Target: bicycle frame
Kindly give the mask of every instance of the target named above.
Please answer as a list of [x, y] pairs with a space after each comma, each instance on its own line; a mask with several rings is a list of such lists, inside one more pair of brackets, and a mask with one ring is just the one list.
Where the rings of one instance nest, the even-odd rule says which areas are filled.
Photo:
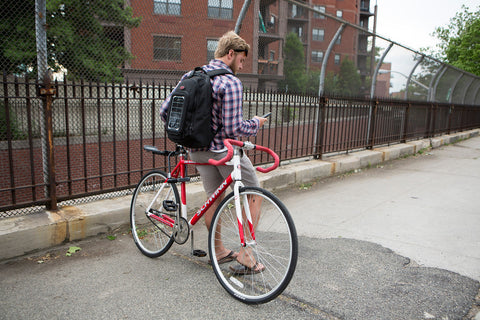
[[[190, 160], [185, 159], [185, 154], [179, 154], [179, 161], [173, 170], [168, 175], [166, 182], [173, 183], [181, 182], [181, 217], [188, 221], [189, 226], [194, 226], [210, 207], [229, 186], [234, 182], [234, 192], [240, 239], [240, 243], [244, 248], [247, 244], [244, 235], [244, 228], [242, 222], [242, 215], [245, 214], [248, 222], [248, 227], [254, 244], [255, 240], [254, 226], [249, 208], [247, 196], [243, 198], [245, 211], [243, 214], [240, 205], [239, 189], [244, 186], [241, 181], [241, 170], [240, 163], [241, 153], [240, 149], [235, 148], [233, 157], [230, 164], [233, 164], [233, 171], [220, 185], [216, 190], [205, 202], [189, 221], [187, 217], [186, 184], [189, 180], [186, 176], [186, 165], [213, 165], [209, 163], [200, 163]], [[150, 206], [147, 210], [150, 217], [171, 227], [175, 226], [175, 220], [165, 214], [160, 217], [155, 214], [150, 212]], [[163, 188], [158, 191], [152, 202], [153, 203]]]

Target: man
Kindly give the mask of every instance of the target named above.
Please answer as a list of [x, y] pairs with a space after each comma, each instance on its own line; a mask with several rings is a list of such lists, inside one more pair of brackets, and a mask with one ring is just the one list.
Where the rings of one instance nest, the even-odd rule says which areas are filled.
[[[209, 147], [204, 150], [195, 149], [190, 151], [190, 157], [193, 161], [205, 163], [210, 159], [220, 160], [226, 156], [226, 149], [222, 141], [227, 138], [236, 139], [242, 136], [255, 136], [267, 119], [257, 116], [249, 120], [243, 120], [243, 87], [241, 82], [235, 75], [227, 74], [214, 77], [212, 81], [213, 96], [213, 129], [221, 128], [217, 133]], [[205, 71], [220, 69], [225, 69], [230, 71], [234, 74], [242, 70], [250, 48], [246, 41], [240, 37], [235, 32], [229, 31], [220, 38], [213, 59], [209, 64], [202, 67]], [[243, 266], [245, 272], [257, 273], [264, 270], [265, 266], [257, 263], [248, 249], [241, 248], [239, 253], [226, 249], [220, 241], [217, 246], [217, 259], [219, 263], [229, 262], [235, 259]], [[197, 169], [202, 179], [204, 188], [209, 197], [217, 188], [232, 171], [232, 166], [198, 166]], [[245, 154], [241, 160], [242, 172], [242, 181], [245, 186], [260, 186], [251, 162]], [[217, 199], [205, 214], [205, 224], [209, 230], [211, 222], [216, 209], [223, 197]], [[166, 113], [170, 97], [169, 96], [161, 106], [161, 118], [166, 122]]]

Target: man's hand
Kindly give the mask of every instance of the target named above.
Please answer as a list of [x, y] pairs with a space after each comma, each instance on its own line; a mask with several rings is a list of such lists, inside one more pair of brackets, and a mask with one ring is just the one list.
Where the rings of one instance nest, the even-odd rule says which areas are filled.
[[268, 122], [268, 119], [267, 118], [263, 118], [259, 116], [254, 116], [254, 119], [257, 119], [259, 122], [259, 127], [262, 127], [267, 120]]

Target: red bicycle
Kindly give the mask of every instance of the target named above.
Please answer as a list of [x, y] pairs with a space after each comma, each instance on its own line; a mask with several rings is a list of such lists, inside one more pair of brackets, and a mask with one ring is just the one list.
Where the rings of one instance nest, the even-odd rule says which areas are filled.
[[[224, 142], [228, 150], [227, 156], [218, 162], [210, 158], [209, 163], [198, 163], [186, 159], [188, 151], [180, 145], [173, 151], [161, 151], [151, 146], [145, 146], [144, 149], [158, 155], [167, 156], [169, 174], [159, 170], [151, 171], [142, 178], [134, 191], [130, 212], [131, 229], [135, 243], [142, 253], [149, 257], [158, 257], [167, 252], [174, 242], [184, 244], [191, 234], [192, 242], [192, 254], [201, 256], [206, 254], [200, 250], [193, 250], [193, 232], [190, 228], [196, 224], [213, 202], [233, 183], [233, 191], [225, 197], [217, 209], [213, 217], [208, 237], [208, 250], [213, 269], [220, 283], [236, 299], [249, 304], [256, 304], [268, 302], [282, 293], [289, 283], [295, 271], [298, 253], [298, 241], [295, 226], [287, 209], [277, 197], [267, 190], [255, 187], [244, 187], [241, 181], [241, 171], [240, 160], [244, 150], [258, 150], [266, 152], [274, 158], [274, 164], [267, 168], [256, 168], [261, 172], [269, 172], [278, 167], [279, 157], [270, 149], [247, 142], [227, 139]], [[210, 197], [206, 201], [202, 207], [188, 220], [186, 189], [190, 178], [186, 173], [186, 165], [233, 165], [233, 171]], [[225, 264], [216, 260], [219, 243], [224, 248], [243, 252], [255, 265], [262, 264], [261, 271], [245, 268], [246, 272], [240, 272], [230, 264], [235, 263], [235, 259]], [[171, 157], [178, 157], [178, 164], [171, 170]], [[180, 195], [176, 185], [180, 184]]]

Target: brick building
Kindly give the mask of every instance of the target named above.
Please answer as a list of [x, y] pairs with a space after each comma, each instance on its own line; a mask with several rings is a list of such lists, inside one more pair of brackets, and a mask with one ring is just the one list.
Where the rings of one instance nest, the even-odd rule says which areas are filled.
[[[236, 20], [240, 13], [244, 1], [222, 0], [129, 0], [135, 16], [142, 16], [142, 21], [139, 27], [125, 32], [125, 44], [135, 58], [124, 69], [124, 75], [130, 79], [170, 79], [177, 82], [179, 75], [197, 66], [205, 64], [212, 58], [219, 37], [227, 31], [235, 29]], [[305, 48], [306, 65], [308, 69], [320, 70], [324, 54], [331, 39], [340, 25], [338, 22], [294, 4], [281, 0], [253, 0], [242, 24], [240, 34], [251, 46], [251, 51], [240, 77], [246, 86], [265, 88], [275, 88], [279, 80], [283, 78], [283, 52], [284, 39], [289, 32], [297, 33]], [[338, 71], [341, 61], [347, 57], [357, 64], [361, 73], [365, 73], [365, 59], [367, 52], [367, 37], [352, 28], [346, 28], [339, 39], [329, 60], [327, 71]], [[329, 14], [334, 15], [354, 24], [367, 25], [369, 16], [369, 0], [306, 0], [305, 3]]]

